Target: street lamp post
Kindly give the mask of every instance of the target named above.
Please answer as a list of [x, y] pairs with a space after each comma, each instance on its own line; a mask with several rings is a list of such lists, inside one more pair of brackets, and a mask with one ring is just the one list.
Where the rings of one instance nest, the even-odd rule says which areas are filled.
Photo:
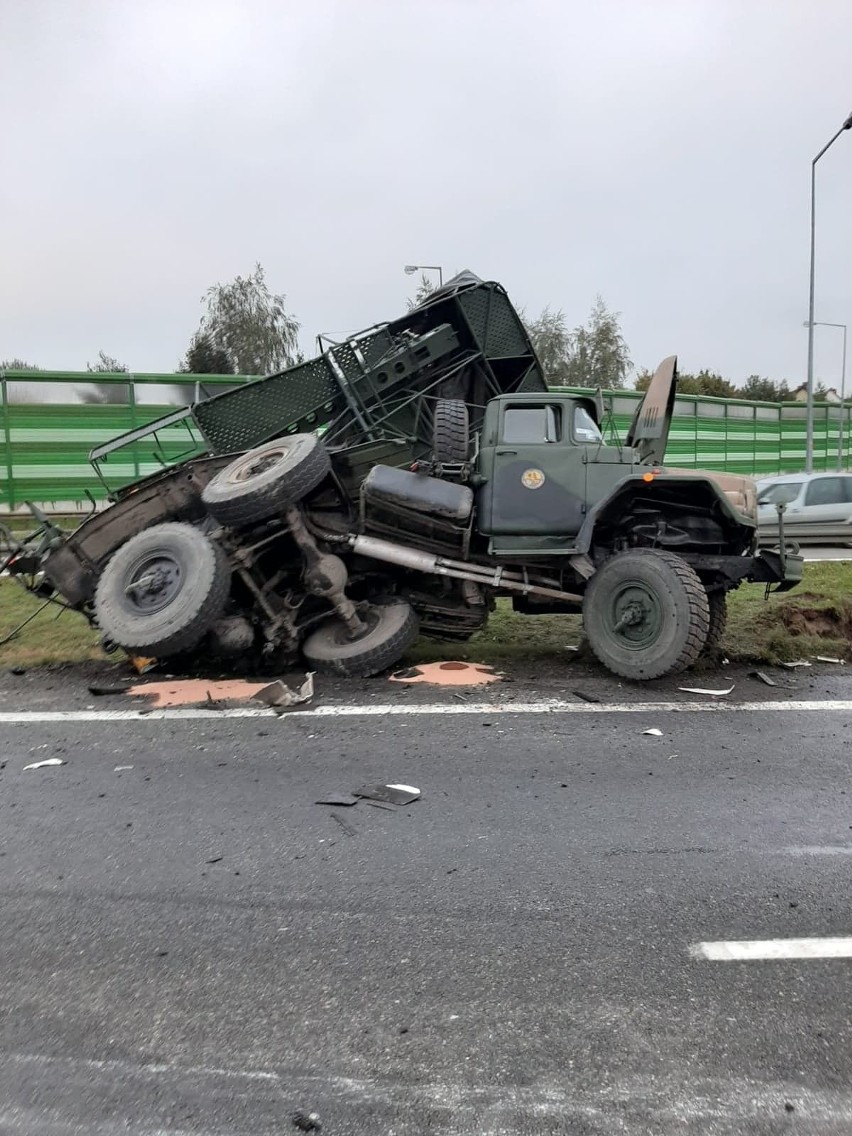
[[[405, 275], [412, 275], [416, 272], [421, 271], [437, 271], [439, 278], [439, 287], [443, 287], [443, 274], [441, 266], [421, 265], [406, 265], [404, 269]], [[850, 124], [852, 124], [852, 116], [850, 116]]]
[[840, 398], [841, 403], [837, 463], [838, 470], [843, 469], [845, 421], [844, 413], [845, 409], [846, 368], [847, 348], [847, 324], [823, 321], [814, 321], [812, 325], [807, 322], [803, 325], [807, 327], [818, 326], [823, 326], [839, 328], [843, 330]]
[[816, 164], [842, 133], [852, 128], [852, 112], [837, 132], [812, 160], [811, 173], [810, 236], [810, 266], [809, 289], [808, 332], [807, 396], [806, 423], [806, 473], [813, 473], [814, 393], [814, 317], [815, 295], [815, 210]]

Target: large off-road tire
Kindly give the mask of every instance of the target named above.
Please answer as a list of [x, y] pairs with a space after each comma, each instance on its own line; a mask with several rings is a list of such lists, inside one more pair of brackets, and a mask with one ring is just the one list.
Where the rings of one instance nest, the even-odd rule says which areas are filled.
[[332, 618], [309, 635], [302, 646], [302, 652], [310, 668], [318, 672], [345, 677], [367, 677], [381, 672], [397, 662], [418, 637], [419, 621], [413, 608], [407, 602], [395, 602], [390, 604], [372, 605], [359, 615], [368, 625], [366, 632], [354, 640], [349, 638], [346, 627], [338, 617]]
[[464, 401], [457, 399], [439, 399], [435, 405], [433, 435], [433, 461], [443, 464], [458, 464], [468, 461], [470, 446], [470, 432], [468, 408]]
[[682, 558], [670, 552], [636, 548], [614, 555], [594, 574], [586, 590], [583, 607], [584, 628], [593, 653], [613, 673], [632, 680], [647, 680], [682, 671], [697, 661], [706, 641], [709, 628], [708, 596], [697, 574]]
[[202, 499], [210, 514], [222, 524], [231, 527], [244, 527], [267, 519], [279, 513], [289, 505], [300, 501], [321, 483], [331, 469], [330, 456], [322, 443], [314, 434], [295, 434], [270, 441], [243, 454], [215, 475], [202, 491]]
[[193, 649], [222, 614], [230, 591], [231, 573], [225, 554], [220, 547], [192, 525], [168, 521], [140, 532], [118, 548], [101, 573], [95, 594], [95, 614], [100, 631], [111, 641], [136, 654], [158, 657], [167, 657]]
[[726, 628], [727, 618], [727, 594], [723, 591], [716, 590], [708, 592], [709, 624], [708, 634], [701, 655], [706, 657], [712, 654], [719, 646]]

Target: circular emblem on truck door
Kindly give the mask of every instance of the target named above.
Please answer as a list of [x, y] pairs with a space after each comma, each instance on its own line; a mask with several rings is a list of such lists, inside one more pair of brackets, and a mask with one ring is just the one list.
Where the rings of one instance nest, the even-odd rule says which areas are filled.
[[540, 469], [533, 468], [525, 470], [521, 478], [522, 484], [529, 489], [538, 489], [546, 482], [545, 474]]

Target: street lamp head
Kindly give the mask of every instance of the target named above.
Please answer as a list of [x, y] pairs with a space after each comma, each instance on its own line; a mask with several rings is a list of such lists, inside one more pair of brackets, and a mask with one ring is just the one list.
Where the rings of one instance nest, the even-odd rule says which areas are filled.
[[412, 275], [418, 271], [418, 266], [414, 265], [407, 265], [403, 267], [406, 275]]
[[852, 129], [852, 114], [851, 112], [844, 122], [842, 129], [847, 130]]

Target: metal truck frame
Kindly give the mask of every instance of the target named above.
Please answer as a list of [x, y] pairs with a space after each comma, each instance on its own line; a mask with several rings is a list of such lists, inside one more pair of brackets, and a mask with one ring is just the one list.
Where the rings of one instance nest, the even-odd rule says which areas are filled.
[[404, 316], [329, 347], [321, 356], [185, 408], [93, 450], [89, 457], [102, 472], [115, 452], [156, 438], [157, 432], [186, 418], [203, 437], [203, 453], [112, 493], [112, 503], [65, 538], [44, 519], [36, 540], [17, 546], [7, 566], [46, 596], [84, 613], [108, 640], [133, 654], [167, 658], [238, 659], [245, 667], [280, 667], [300, 657], [315, 671], [350, 676], [372, 675], [396, 663], [419, 634], [463, 641], [484, 627], [498, 597], [511, 597], [515, 610], [529, 615], [581, 611], [590, 648], [611, 671], [632, 680], [650, 679], [685, 669], [717, 645], [724, 628], [727, 593], [747, 579], [785, 590], [802, 578], [802, 560], [779, 539], [778, 548], [757, 550], [755, 488], [751, 478], [669, 469], [662, 465], [676, 389], [676, 359], [670, 356], [657, 370], [624, 441], [604, 438], [604, 400], [550, 390], [522, 322], [501, 286], [464, 272]]

